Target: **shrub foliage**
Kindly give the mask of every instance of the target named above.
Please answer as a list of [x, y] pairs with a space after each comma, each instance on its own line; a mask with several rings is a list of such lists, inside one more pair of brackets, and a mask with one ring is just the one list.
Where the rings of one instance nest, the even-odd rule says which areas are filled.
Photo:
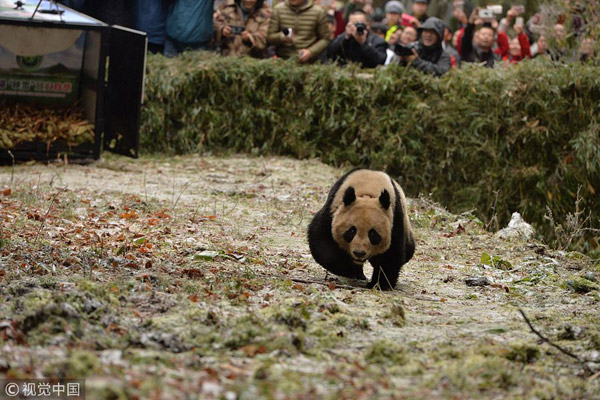
[[[600, 68], [578, 64], [568, 65], [531, 61], [507, 68], [487, 69], [469, 65], [438, 79], [406, 68], [391, 68], [368, 73], [352, 67], [343, 69], [327, 65], [299, 66], [292, 62], [213, 57], [196, 53], [171, 60], [160, 57], [151, 57], [146, 90], [147, 99], [143, 111], [142, 146], [146, 151], [180, 153], [207, 151], [234, 151], [286, 155], [302, 158], [316, 157], [335, 165], [361, 165], [385, 170], [399, 179], [409, 194], [428, 193], [455, 212], [473, 208], [487, 221], [496, 215], [501, 225], [508, 221], [512, 212], [519, 211], [551, 240], [556, 230], [544, 217], [550, 209], [555, 221], [566, 220], [568, 214], [583, 210], [591, 215], [587, 227], [599, 228], [600, 202], [596, 201], [600, 187]], [[598, 248], [597, 235], [590, 231], [575, 244], [587, 251]], [[575, 211], [578, 189], [581, 198]]]

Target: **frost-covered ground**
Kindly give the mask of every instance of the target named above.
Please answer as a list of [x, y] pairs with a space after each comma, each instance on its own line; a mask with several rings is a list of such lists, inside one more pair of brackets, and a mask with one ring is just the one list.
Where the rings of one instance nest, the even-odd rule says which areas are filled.
[[[332, 278], [312, 260], [304, 234], [311, 215], [321, 207], [330, 186], [343, 172], [315, 161], [237, 156], [232, 158], [194, 157], [131, 160], [111, 157], [87, 166], [34, 164], [0, 168], [0, 374], [10, 377], [65, 377], [86, 379], [88, 399], [271, 398], [350, 398], [600, 398], [600, 294], [600, 266], [578, 253], [558, 253], [535, 241], [502, 240], [483, 230], [480, 222], [469, 215], [455, 216], [424, 199], [410, 200], [411, 217], [417, 238], [417, 253], [401, 272], [398, 289], [390, 293], [363, 289], [363, 283]], [[536, 330], [588, 363], [581, 363], [538, 339], [517, 311], [523, 308]], [[486, 277], [485, 286], [468, 286], [464, 280]]]

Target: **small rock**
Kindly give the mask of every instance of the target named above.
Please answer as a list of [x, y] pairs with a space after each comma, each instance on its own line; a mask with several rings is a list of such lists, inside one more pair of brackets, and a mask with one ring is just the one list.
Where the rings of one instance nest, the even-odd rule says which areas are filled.
[[509, 239], [518, 238], [526, 240], [532, 239], [535, 235], [535, 230], [530, 224], [526, 223], [518, 212], [514, 212], [511, 217], [511, 219], [507, 227], [497, 232], [496, 234], [499, 238], [504, 239]]
[[589, 271], [584, 274], [584, 278], [592, 282], [597, 282], [598, 277], [597, 276], [594, 272]]
[[224, 398], [225, 396], [225, 400], [236, 400], [238, 398], [236, 393], [231, 391], [227, 392], [226, 391]]
[[101, 301], [92, 298], [92, 299], [89, 298], [85, 300], [83, 307], [84, 311], [88, 314], [89, 314], [103, 307], [104, 305]]
[[490, 285], [490, 284], [489, 280], [485, 277], [472, 277], [465, 279], [466, 286], [485, 286]]

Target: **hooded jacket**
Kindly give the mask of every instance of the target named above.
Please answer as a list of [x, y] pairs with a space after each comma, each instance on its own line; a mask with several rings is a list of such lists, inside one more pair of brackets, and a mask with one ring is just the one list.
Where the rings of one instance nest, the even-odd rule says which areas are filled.
[[[215, 12], [213, 20], [216, 40], [217, 44], [223, 55], [233, 55], [237, 56], [248, 55], [259, 58], [262, 58], [265, 54], [267, 39], [267, 33], [270, 19], [271, 11], [269, 7], [264, 0], [258, 0], [252, 10], [244, 16], [242, 9], [241, 0], [226, 0]], [[222, 32], [225, 26], [243, 26], [244, 30], [248, 32], [248, 41], [243, 41], [240, 35], [236, 35], [232, 34], [229, 38], [223, 37]]]
[[363, 68], [374, 68], [385, 63], [387, 55], [386, 50], [388, 46], [385, 40], [369, 31], [367, 38], [364, 44], [360, 45], [353, 37], [346, 38], [345, 34], [340, 35], [331, 42], [327, 50], [327, 58], [338, 62], [338, 64], [343, 65], [349, 62], [355, 62], [360, 63]]
[[[269, 26], [268, 35], [268, 43], [275, 46], [277, 56], [283, 58], [289, 58], [297, 55], [299, 50], [306, 49], [310, 50], [312, 54], [311, 61], [318, 60], [320, 55], [327, 47], [329, 43], [329, 32], [327, 22], [327, 14], [321, 7], [314, 4], [313, 0], [308, 0], [302, 5], [298, 7], [293, 7], [289, 4], [289, 0], [276, 5], [273, 9]], [[285, 28], [292, 28], [292, 43], [286, 43], [284, 33], [281, 31]]]
[[[418, 36], [420, 44], [419, 48], [417, 51], [419, 55], [411, 64], [413, 67], [417, 68], [423, 72], [435, 75], [440, 76], [449, 71], [451, 67], [451, 56], [442, 48], [442, 43], [445, 26], [441, 20], [435, 17], [429, 17], [418, 29]], [[423, 30], [433, 30], [437, 33], [438, 39], [434, 45], [430, 46], [424, 46], [422, 42], [421, 37]]]

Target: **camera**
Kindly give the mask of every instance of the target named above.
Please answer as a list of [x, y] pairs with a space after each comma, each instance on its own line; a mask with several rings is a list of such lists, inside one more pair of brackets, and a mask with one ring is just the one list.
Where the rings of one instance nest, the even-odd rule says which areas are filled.
[[422, 46], [420, 42], [416, 41], [405, 45], [398, 43], [397, 42], [394, 48], [394, 52], [399, 56], [409, 56], [413, 55], [413, 51], [411, 50], [415, 49], [418, 54], [422, 48]]
[[493, 10], [489, 9], [480, 9], [478, 13], [479, 18], [486, 19], [493, 19], [494, 17], [494, 15]]
[[291, 37], [293, 32], [292, 28], [283, 28], [282, 30], [283, 34], [287, 37]]
[[360, 22], [358, 22], [354, 24], [358, 35], [363, 35], [365, 32], [367, 28], [365, 23]]
[[244, 31], [245, 27], [243, 26], [237, 26], [231, 25], [231, 34], [235, 35], [239, 35]]
[[488, 5], [486, 9], [491, 10], [493, 14], [497, 15], [501, 15], [503, 12], [503, 6], [501, 5]]

